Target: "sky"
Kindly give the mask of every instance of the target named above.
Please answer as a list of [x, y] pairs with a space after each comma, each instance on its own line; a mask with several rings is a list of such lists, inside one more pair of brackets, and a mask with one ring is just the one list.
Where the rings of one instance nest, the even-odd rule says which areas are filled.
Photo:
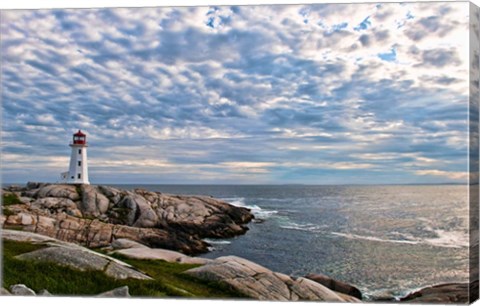
[[1, 11], [1, 88], [2, 110], [2, 182], [57, 181], [60, 173], [68, 169], [71, 136], [79, 129], [87, 133], [90, 183], [175, 184], [340, 184], [463, 183], [467, 182], [469, 69], [469, 4], [465, 2], [431, 2], [427, 3], [389, 3], [174, 7], [81, 9], [7, 10]]

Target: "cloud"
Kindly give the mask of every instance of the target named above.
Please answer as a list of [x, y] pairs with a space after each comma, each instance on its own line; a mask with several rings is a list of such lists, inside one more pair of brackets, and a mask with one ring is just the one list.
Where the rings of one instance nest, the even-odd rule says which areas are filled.
[[342, 183], [424, 182], [462, 181], [464, 168], [467, 147], [468, 47], [468, 5], [464, 3], [382, 4], [365, 3], [257, 6], [179, 7], [2, 11], [1, 35], [2, 93], [2, 149], [7, 158], [2, 167], [5, 181], [25, 181], [35, 179], [24, 169], [39, 168], [39, 180], [54, 180], [67, 164], [71, 134], [80, 128], [89, 135], [92, 182], [125, 182], [256, 183]]

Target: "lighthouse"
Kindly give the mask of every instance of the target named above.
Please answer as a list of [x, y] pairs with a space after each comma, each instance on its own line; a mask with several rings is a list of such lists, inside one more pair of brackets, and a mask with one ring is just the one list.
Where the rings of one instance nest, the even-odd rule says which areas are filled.
[[87, 147], [86, 134], [82, 133], [79, 129], [77, 133], [73, 134], [73, 138], [72, 143], [68, 144], [71, 148], [71, 155], [70, 160], [69, 171], [61, 174], [61, 182], [69, 184], [89, 184], [88, 172], [87, 151]]

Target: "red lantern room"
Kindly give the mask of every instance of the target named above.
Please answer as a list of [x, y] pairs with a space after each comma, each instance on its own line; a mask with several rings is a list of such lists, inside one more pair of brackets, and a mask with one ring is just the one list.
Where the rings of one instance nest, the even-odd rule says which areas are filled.
[[82, 145], [86, 144], [86, 135], [79, 130], [78, 131], [78, 132], [74, 134], [73, 135], [73, 144], [76, 145]]

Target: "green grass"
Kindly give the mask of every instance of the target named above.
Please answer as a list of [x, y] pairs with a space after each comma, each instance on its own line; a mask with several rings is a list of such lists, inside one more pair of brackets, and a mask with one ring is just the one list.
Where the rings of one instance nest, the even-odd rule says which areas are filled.
[[201, 297], [228, 297], [245, 298], [247, 297], [223, 284], [216, 282], [206, 282], [182, 273], [185, 271], [200, 266], [195, 264], [187, 264], [171, 263], [159, 260], [144, 260], [132, 259], [119, 255], [115, 255], [114, 257], [118, 258], [147, 273], [152, 277], [162, 282], [172, 289], [176, 288], [189, 293], [184, 296]]
[[17, 204], [22, 204], [22, 203], [16, 194], [10, 193], [8, 194], [2, 194], [2, 206], [7, 206]]
[[2, 209], [1, 214], [5, 216], [7, 216], [14, 215], [15, 213], [9, 209], [5, 207], [2, 207]]
[[14, 256], [41, 248], [42, 246], [21, 242], [3, 241], [3, 287], [8, 288], [12, 285], [21, 283], [37, 292], [42, 289], [47, 289], [51, 294], [64, 296], [81, 295], [94, 295], [123, 286], [128, 286], [130, 295], [140, 297], [174, 297], [243, 298], [241, 294], [217, 283], [211, 283], [198, 280], [181, 273], [198, 265], [172, 263], [156, 260], [144, 260], [122, 259], [150, 275], [155, 280], [137, 280], [133, 279], [121, 280], [116, 280], [99, 271], [80, 271], [50, 263], [28, 261], [15, 259]]

